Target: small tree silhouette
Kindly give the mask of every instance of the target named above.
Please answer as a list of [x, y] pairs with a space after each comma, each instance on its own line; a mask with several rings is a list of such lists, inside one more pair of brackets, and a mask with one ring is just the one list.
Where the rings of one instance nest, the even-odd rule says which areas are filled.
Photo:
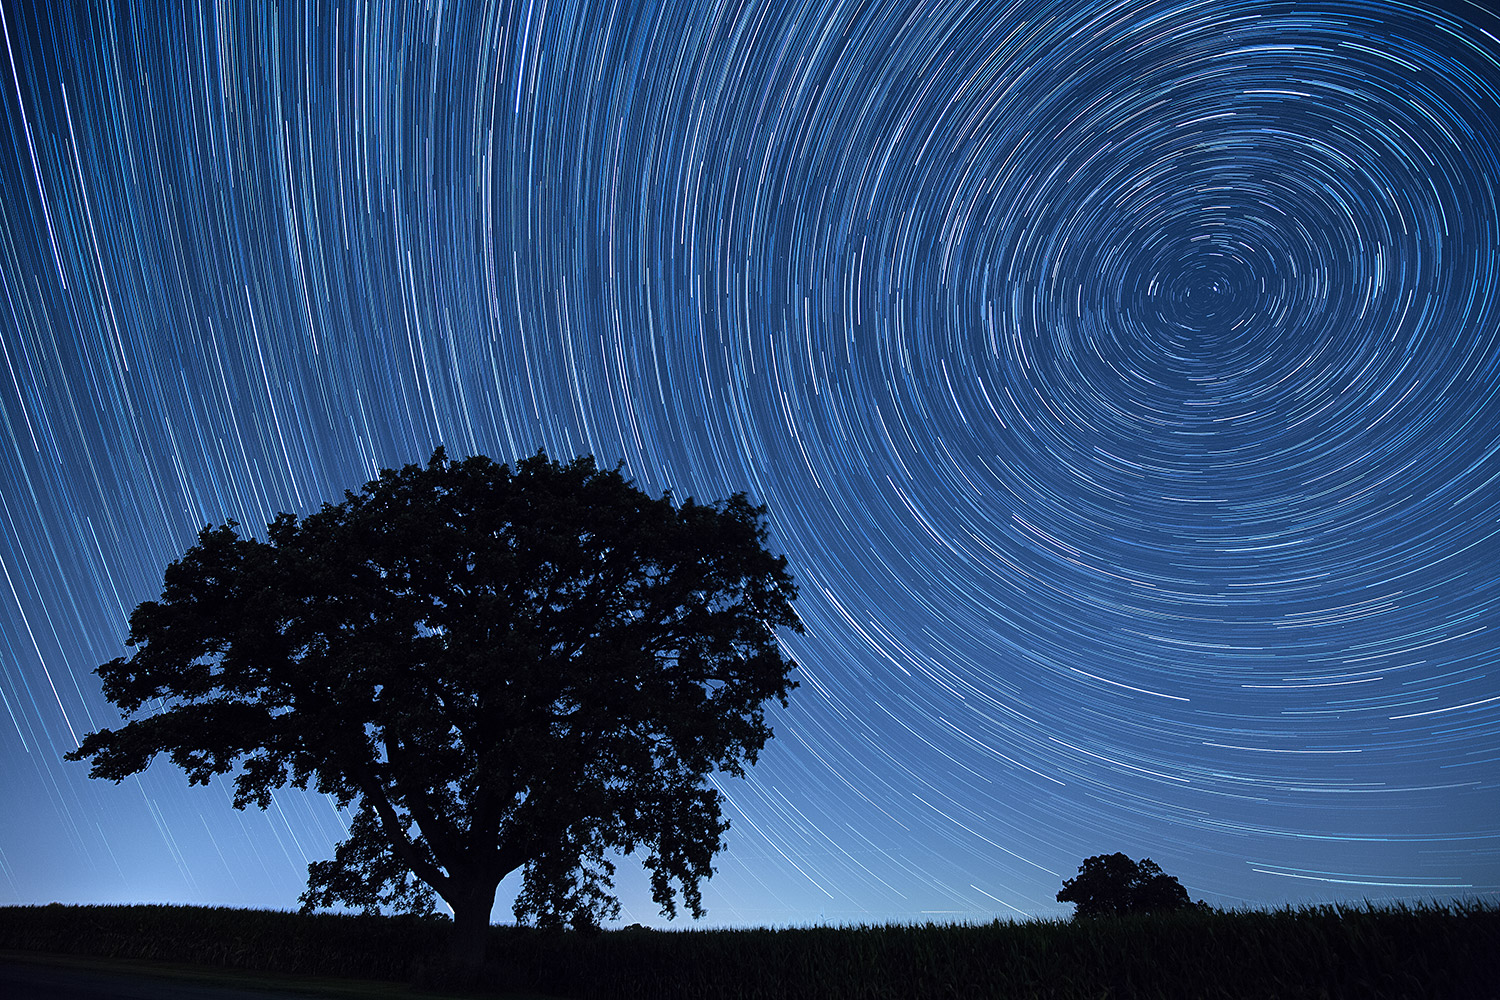
[[1090, 857], [1078, 868], [1079, 875], [1065, 881], [1055, 898], [1060, 902], [1072, 902], [1076, 905], [1075, 917], [1090, 917], [1112, 915], [1166, 912], [1194, 906], [1185, 888], [1175, 878], [1166, 874], [1148, 858], [1138, 863], [1121, 853], [1111, 855]]

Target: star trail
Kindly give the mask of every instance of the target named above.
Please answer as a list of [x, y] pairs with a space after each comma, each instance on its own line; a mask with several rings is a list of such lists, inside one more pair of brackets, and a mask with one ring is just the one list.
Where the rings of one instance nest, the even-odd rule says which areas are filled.
[[[325, 798], [289, 792], [265, 812], [232, 810], [224, 783], [192, 789], [167, 761], [116, 787], [61, 759], [83, 734], [118, 721], [91, 671], [123, 651], [127, 617], [204, 525], [232, 519], [257, 532], [279, 511], [304, 512], [437, 447], [509, 461], [537, 451], [617, 462], [646, 490], [714, 500], [743, 489], [770, 508], [773, 548], [789, 557], [807, 634], [784, 637], [802, 681], [751, 777], [722, 782], [733, 827], [704, 896], [710, 926], [1058, 917], [1054, 893], [1087, 855], [1148, 856], [1215, 905], [1485, 896], [1500, 892], [1500, 22], [1483, 4], [1448, 2], [1042, 2], [516, 0], [506, 3], [21, 5], [5, 0], [0, 182], [0, 903], [174, 901], [293, 909], [310, 861], [328, 858], [348, 819]], [[661, 923], [638, 871], [621, 877], [624, 922]]]

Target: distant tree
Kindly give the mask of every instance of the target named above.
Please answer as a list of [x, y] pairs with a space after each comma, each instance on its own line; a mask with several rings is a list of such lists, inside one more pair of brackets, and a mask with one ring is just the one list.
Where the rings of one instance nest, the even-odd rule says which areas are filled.
[[1194, 907], [1186, 890], [1175, 877], [1167, 875], [1149, 858], [1137, 863], [1121, 852], [1112, 855], [1090, 857], [1079, 867], [1077, 876], [1065, 881], [1055, 898], [1060, 902], [1074, 902], [1076, 917], [1166, 912]]
[[134, 609], [128, 641], [136, 652], [98, 667], [105, 693], [132, 721], [88, 735], [68, 759], [92, 759], [91, 776], [120, 781], [167, 753], [195, 785], [234, 771], [235, 807], [269, 806], [273, 788], [310, 786], [355, 809], [348, 833], [331, 860], [311, 863], [303, 910], [332, 905], [431, 911], [435, 892], [453, 908], [451, 959], [470, 973], [480, 965], [497, 885], [510, 871], [525, 869], [515, 915], [553, 926], [592, 927], [618, 912], [609, 853], [645, 847], [654, 900], [673, 917], [678, 887], [695, 916], [703, 915], [700, 888], [727, 827], [710, 772], [742, 775], [771, 735], [762, 706], [796, 687], [776, 629], [800, 631], [785, 559], [766, 551], [765, 510], [737, 495], [714, 505], [651, 498], [621, 476], [580, 457], [563, 466], [540, 453], [510, 468], [482, 456], [451, 462], [440, 448], [427, 465], [390, 471], [309, 517], [278, 514], [264, 542], [239, 536], [234, 522], [201, 531], [197, 543], [165, 570], [163, 595]]

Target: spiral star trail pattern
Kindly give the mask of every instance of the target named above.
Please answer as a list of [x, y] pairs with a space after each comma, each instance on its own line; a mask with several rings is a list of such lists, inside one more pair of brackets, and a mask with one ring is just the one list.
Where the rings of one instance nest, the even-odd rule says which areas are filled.
[[[222, 785], [193, 789], [166, 763], [115, 787], [59, 760], [83, 733], [117, 721], [91, 669], [122, 652], [126, 617], [203, 525], [232, 518], [253, 530], [429, 453], [598, 455], [649, 489], [712, 499], [743, 489], [770, 507], [774, 543], [798, 577], [807, 635], [786, 637], [802, 681], [750, 779], [722, 782], [733, 827], [705, 898], [713, 925], [971, 919], [1068, 913], [1052, 896], [1086, 855], [1149, 856], [1213, 904], [1490, 895], [1500, 887], [1500, 584], [1500, 28], [1491, 10], [1469, 3], [1040, 2], [518, 0], [503, 4], [1, 6], [5, 145], [0, 154], [0, 702], [0, 901], [172, 901], [287, 908], [348, 819], [316, 795], [286, 794], [268, 812], [234, 812]], [[625, 872], [624, 919], [658, 923], [641, 876]]]

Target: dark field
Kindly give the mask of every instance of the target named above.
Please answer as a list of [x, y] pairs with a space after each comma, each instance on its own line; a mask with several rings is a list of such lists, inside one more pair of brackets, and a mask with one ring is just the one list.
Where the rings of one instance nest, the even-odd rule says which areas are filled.
[[[1260, 998], [1417, 997], [1480, 998], [1500, 996], [1500, 907], [1477, 903], [1408, 907], [1325, 907], [1267, 912], [1203, 912], [1087, 921], [757, 930], [678, 931], [620, 930], [588, 935], [493, 927], [485, 980], [493, 990], [530, 991], [577, 998], [951, 998]], [[194, 963], [221, 968], [408, 982], [428, 979], [449, 927], [446, 921], [170, 906], [0, 907], [0, 950]]]

